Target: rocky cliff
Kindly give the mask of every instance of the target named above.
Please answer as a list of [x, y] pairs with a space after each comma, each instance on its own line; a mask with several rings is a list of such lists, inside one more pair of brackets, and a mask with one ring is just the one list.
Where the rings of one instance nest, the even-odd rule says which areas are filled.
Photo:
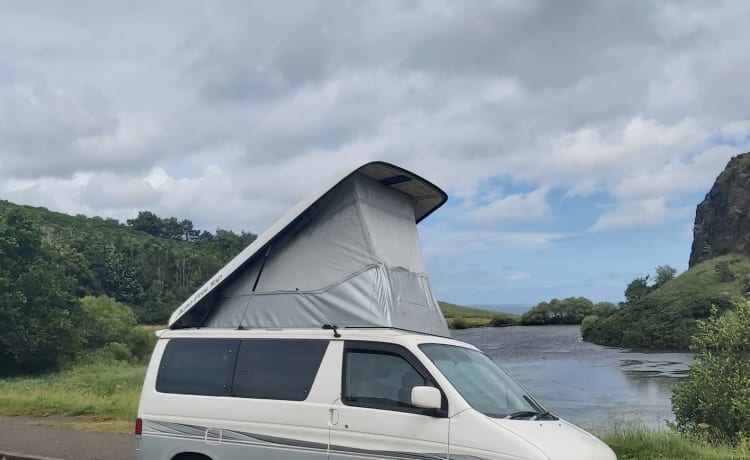
[[731, 159], [723, 172], [719, 175], [710, 191], [702, 202], [697, 207], [694, 229], [694, 236], [689, 263], [690, 268], [698, 263], [711, 258], [730, 253], [737, 253], [750, 255], [750, 152], [735, 156]]

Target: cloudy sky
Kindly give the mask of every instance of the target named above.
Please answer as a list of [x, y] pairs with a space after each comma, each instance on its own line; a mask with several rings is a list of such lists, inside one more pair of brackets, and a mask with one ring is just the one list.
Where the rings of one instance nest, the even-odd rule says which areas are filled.
[[373, 158], [409, 167], [447, 190], [450, 203], [419, 226], [433, 286], [438, 298], [465, 304], [533, 303], [556, 296], [584, 295], [596, 300], [620, 300], [626, 282], [666, 262], [683, 271], [687, 266], [695, 208], [732, 155], [750, 150], [750, 2], [535, 1], [531, 0], [471, 1], [214, 2], [181, 0], [156, 2], [3, 2], [0, 6], [0, 198], [66, 212], [128, 219], [142, 209], [193, 220], [199, 228], [262, 231], [334, 170]]

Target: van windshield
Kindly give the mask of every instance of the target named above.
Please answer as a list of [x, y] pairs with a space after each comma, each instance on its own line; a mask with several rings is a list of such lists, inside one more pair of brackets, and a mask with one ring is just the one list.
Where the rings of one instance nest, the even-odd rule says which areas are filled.
[[531, 416], [544, 413], [544, 409], [504, 370], [485, 354], [471, 349], [451, 345], [439, 344], [423, 344], [418, 346], [450, 382], [466, 401], [476, 410], [488, 416], [497, 418], [512, 417], [516, 414], [527, 414]]

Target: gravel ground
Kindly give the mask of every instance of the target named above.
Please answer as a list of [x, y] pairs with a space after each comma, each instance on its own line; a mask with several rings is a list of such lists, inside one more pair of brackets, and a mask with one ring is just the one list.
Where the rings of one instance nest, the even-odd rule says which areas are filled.
[[67, 460], [135, 460], [135, 439], [133, 435], [79, 431], [72, 429], [46, 426], [42, 424], [65, 420], [58, 418], [14, 417], [0, 417], [0, 460], [5, 453], [24, 454], [29, 456], [48, 457]]

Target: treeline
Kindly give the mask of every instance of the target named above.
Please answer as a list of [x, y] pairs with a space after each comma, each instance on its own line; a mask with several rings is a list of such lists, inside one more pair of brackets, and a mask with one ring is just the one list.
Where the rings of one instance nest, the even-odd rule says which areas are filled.
[[82, 215], [72, 216], [0, 201], [0, 216], [11, 235], [18, 230], [19, 222], [25, 222], [43, 243], [45, 250], [58, 256], [57, 264], [65, 265], [67, 274], [74, 280], [76, 297], [105, 295], [131, 306], [139, 323], [163, 323], [177, 306], [230, 259], [254, 240], [256, 236], [250, 233], [240, 233], [219, 229], [215, 233], [195, 230], [191, 221], [172, 217], [162, 219], [148, 211], [140, 212], [137, 217], [123, 224], [114, 219], [90, 218]]
[[544, 301], [539, 303], [521, 316], [521, 324], [526, 325], [550, 325], [573, 324], [580, 324], [585, 317], [591, 315], [607, 315], [616, 309], [615, 304], [608, 302], [600, 302], [595, 304], [590, 300], [584, 297], [568, 297], [570, 298], [560, 299], [554, 298], [549, 301]]
[[742, 256], [726, 256], [704, 262], [677, 277], [675, 269], [667, 265], [656, 267], [655, 276], [639, 277], [630, 282], [625, 289], [625, 301], [619, 304], [617, 308], [605, 314], [595, 313], [583, 319], [580, 332], [585, 340], [604, 345], [632, 348], [671, 349], [683, 350], [688, 348], [692, 336], [697, 332], [697, 320], [708, 318], [714, 306], [720, 313], [732, 307], [750, 287], [748, 276], [750, 269], [749, 259]]
[[127, 224], [121, 224], [116, 220], [67, 215], [0, 201], [0, 369], [8, 373], [12, 369], [24, 372], [48, 368], [68, 358], [88, 342], [75, 330], [93, 323], [83, 314], [81, 299], [107, 297], [126, 305], [133, 313], [133, 322], [163, 324], [174, 309], [231, 258], [256, 238], [253, 234], [218, 230], [214, 234], [202, 230], [195, 239], [164, 231], [174, 221], [181, 222], [181, 231], [192, 228], [192, 223], [185, 220], [157, 218], [162, 229], [157, 236], [143, 229], [144, 216], [152, 220], [153, 213], [142, 213]]

